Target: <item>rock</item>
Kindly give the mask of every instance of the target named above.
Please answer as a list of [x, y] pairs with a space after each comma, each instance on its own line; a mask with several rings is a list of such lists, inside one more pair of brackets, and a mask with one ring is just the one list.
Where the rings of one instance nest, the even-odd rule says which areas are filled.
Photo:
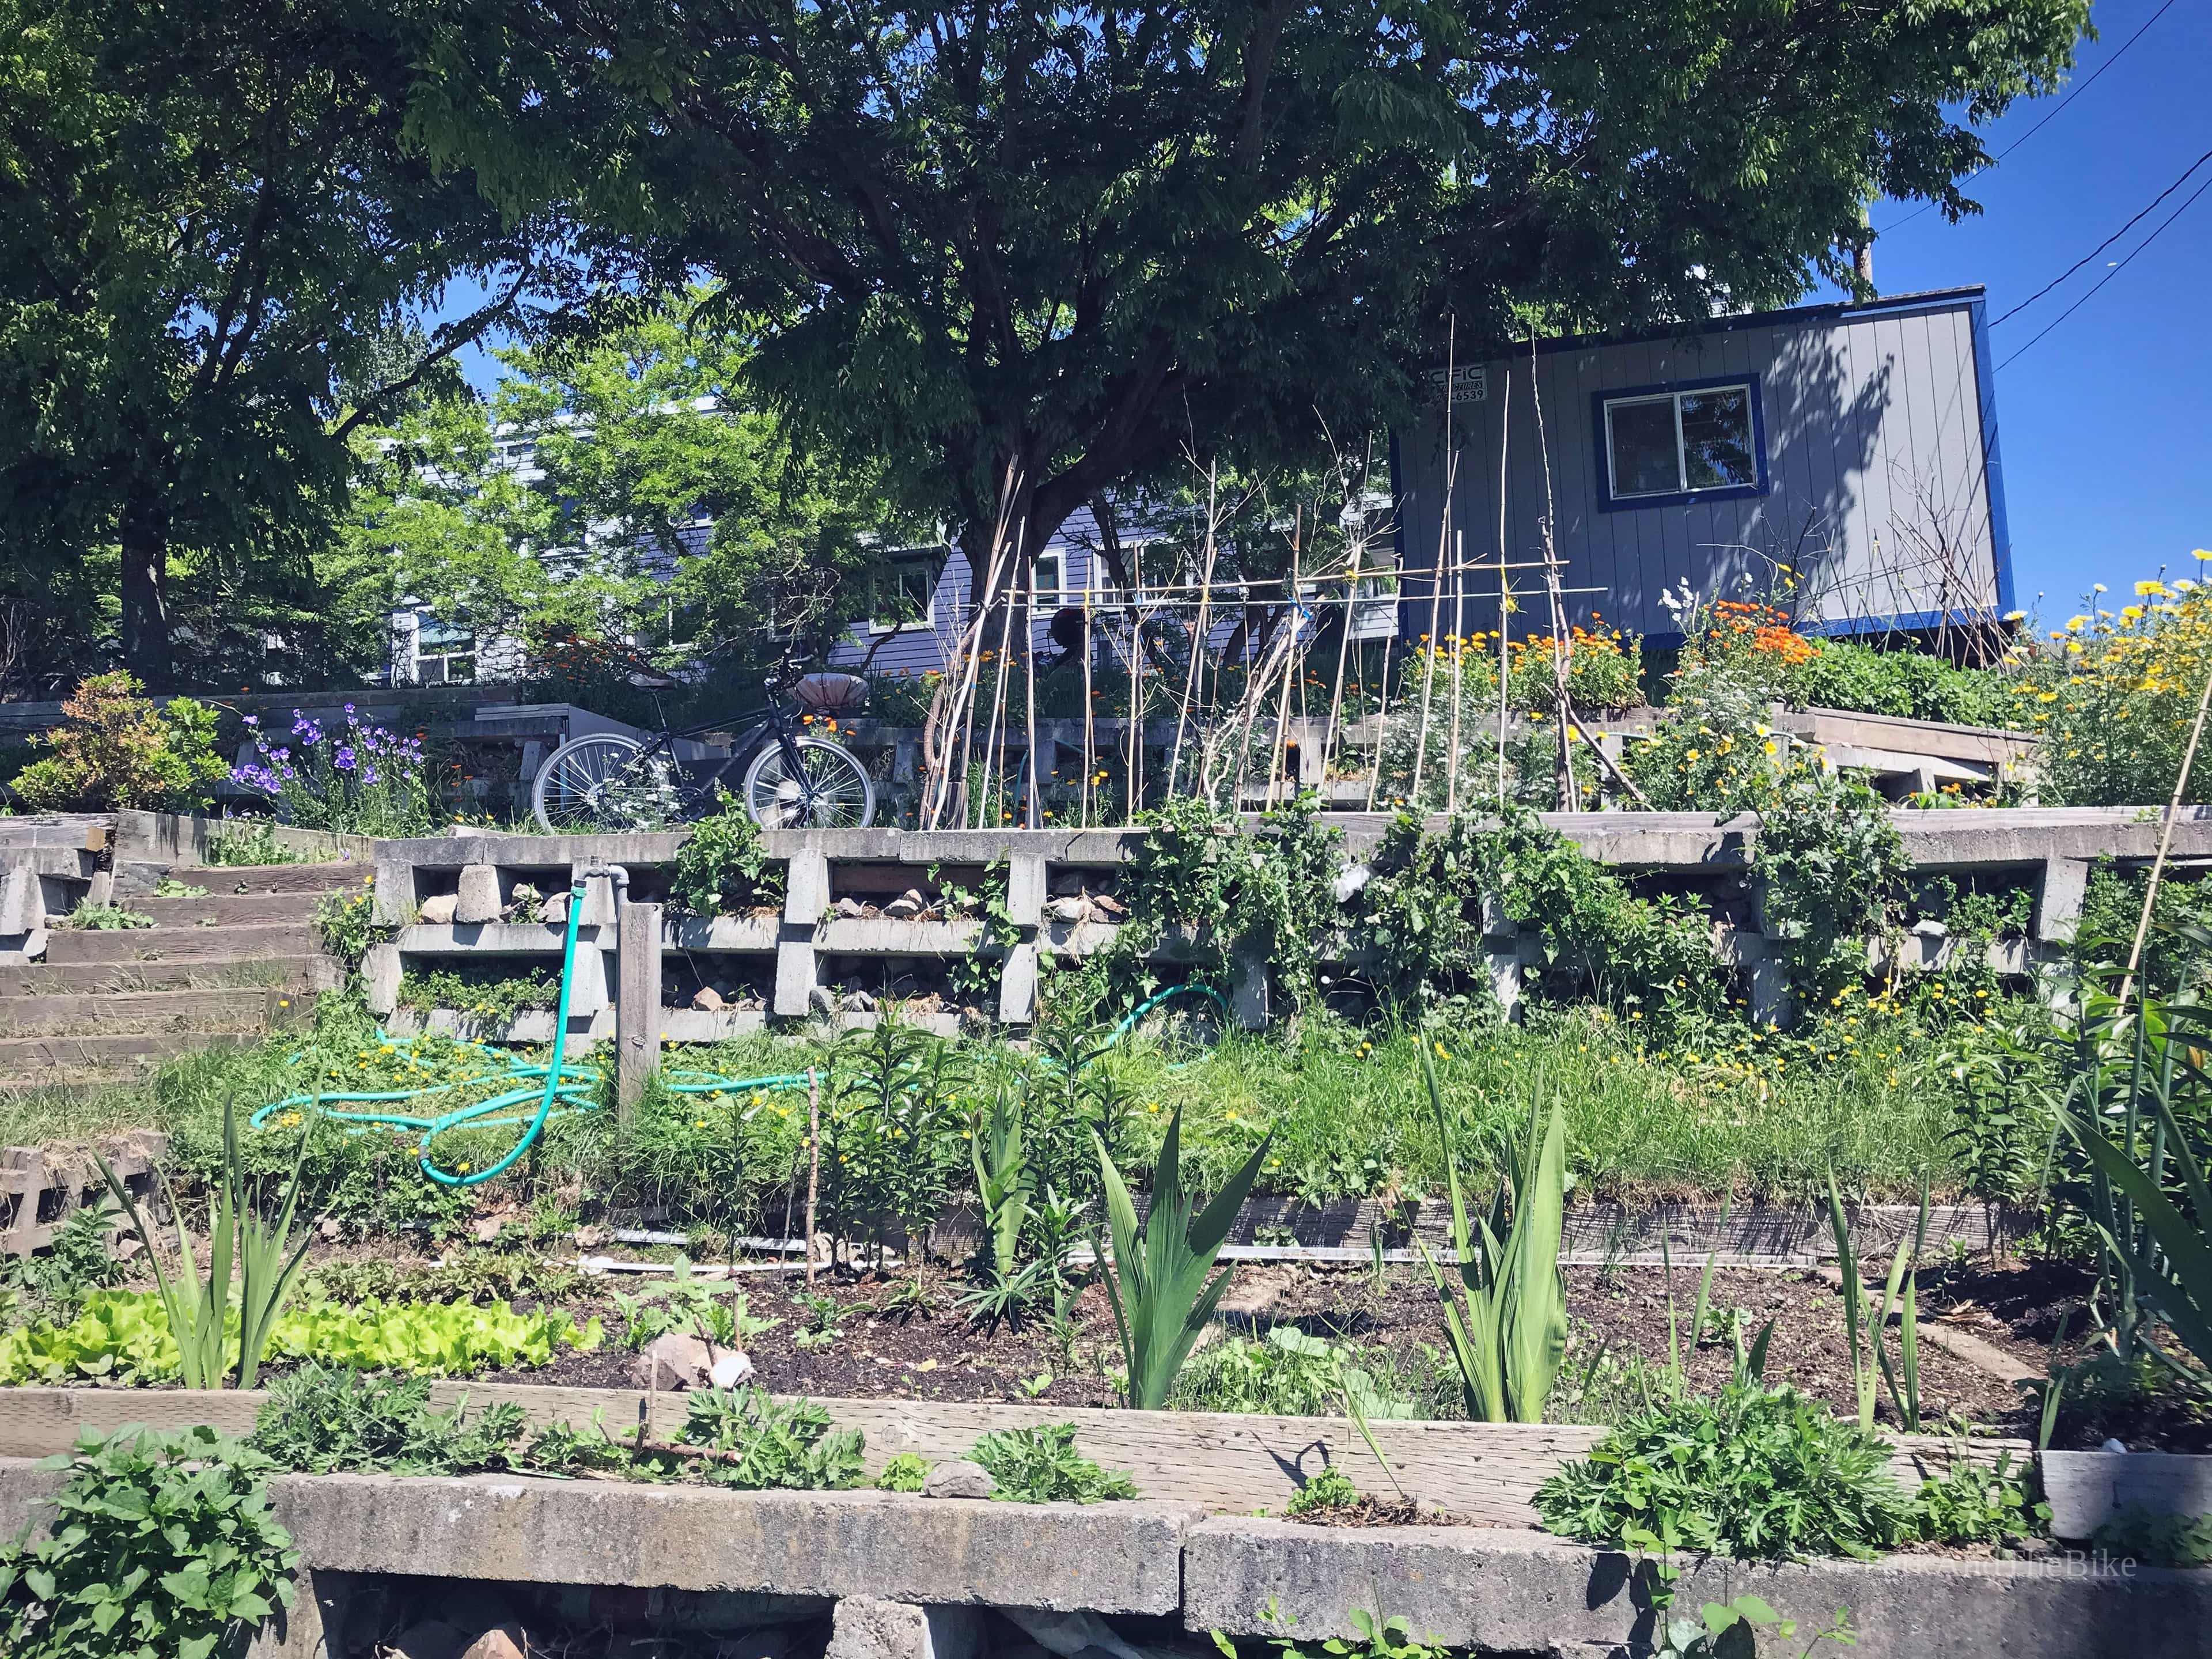
[[902, 921], [911, 920], [919, 915], [923, 907], [917, 896], [910, 892], [892, 900], [884, 907], [884, 913], [886, 917]]
[[318, 1232], [324, 1240], [334, 1240], [339, 1237], [342, 1231], [341, 1224], [336, 1218], [325, 1217], [318, 1223]]
[[1363, 864], [1352, 864], [1346, 866], [1338, 872], [1333, 885], [1334, 901], [1340, 905], [1347, 903], [1362, 890], [1370, 878], [1371, 870]]
[[711, 985], [701, 987], [692, 996], [690, 1005], [694, 1009], [707, 1012], [721, 1012], [726, 1006], [724, 996]]
[[837, 1011], [836, 994], [828, 986], [817, 985], [810, 988], [808, 1000], [810, 1006], [814, 1012], [825, 1016], [834, 1016]]
[[991, 1474], [979, 1464], [965, 1460], [954, 1460], [936, 1464], [927, 1473], [922, 1495], [931, 1498], [988, 1498], [996, 1484]]
[[544, 920], [546, 923], [565, 925], [570, 896], [564, 892], [554, 896], [545, 901], [541, 912]]
[[462, 925], [480, 925], [499, 921], [502, 909], [497, 869], [490, 865], [474, 864], [464, 866], [460, 872], [453, 921]]
[[876, 1011], [877, 1004], [875, 998], [870, 994], [863, 990], [854, 990], [845, 994], [844, 1001], [848, 1008], [855, 1012], [869, 1012]]
[[1089, 896], [1089, 902], [1093, 910], [1108, 918], [1117, 920], [1127, 916], [1127, 908], [1109, 895]]
[[459, 900], [458, 895], [440, 895], [423, 900], [419, 908], [419, 919], [422, 925], [435, 926], [452, 925], [455, 920]]
[[755, 1367], [749, 1356], [742, 1352], [730, 1349], [719, 1349], [708, 1370], [708, 1380], [715, 1389], [728, 1389], [740, 1386], [754, 1375]]
[[424, 1620], [410, 1626], [384, 1650], [387, 1659], [459, 1659], [469, 1639], [465, 1632], [441, 1620]]
[[632, 1362], [631, 1383], [636, 1388], [687, 1389], [705, 1385], [715, 1356], [709, 1344], [696, 1336], [678, 1333], [666, 1333], [654, 1339]]
[[486, 1217], [474, 1219], [471, 1224], [471, 1234], [481, 1243], [489, 1244], [497, 1241], [502, 1224], [499, 1218]]
[[520, 1626], [505, 1625], [486, 1632], [464, 1650], [460, 1659], [527, 1659], [526, 1638]]
[[1052, 920], [1065, 923], [1080, 923], [1088, 918], [1090, 908], [1089, 901], [1080, 896], [1054, 898], [1046, 907], [1046, 912]]
[[833, 1634], [826, 1651], [826, 1659], [973, 1659], [981, 1650], [981, 1621], [975, 1608], [954, 1606], [922, 1606], [862, 1596], [848, 1596], [838, 1601], [833, 1613]]
[[840, 918], [851, 919], [860, 917], [864, 913], [865, 908], [857, 898], [848, 896], [837, 899], [831, 907], [833, 914]]
[[580, 1250], [593, 1250], [602, 1248], [608, 1243], [611, 1237], [610, 1230], [600, 1224], [582, 1224], [574, 1229], [574, 1240]]

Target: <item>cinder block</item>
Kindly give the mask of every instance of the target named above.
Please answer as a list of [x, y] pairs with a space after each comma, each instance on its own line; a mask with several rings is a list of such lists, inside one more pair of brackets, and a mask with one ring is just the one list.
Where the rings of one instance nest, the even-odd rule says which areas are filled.
[[976, 1608], [957, 1606], [926, 1606], [856, 1595], [838, 1601], [833, 1616], [833, 1634], [826, 1651], [826, 1659], [974, 1659], [981, 1648], [981, 1622]]
[[829, 910], [830, 889], [829, 861], [824, 853], [811, 847], [801, 849], [790, 859], [787, 868], [787, 898], [782, 919], [788, 924], [810, 927], [819, 922]]
[[392, 927], [406, 926], [414, 921], [418, 903], [415, 866], [405, 859], [378, 860], [374, 868], [373, 918], [379, 925]]
[[817, 951], [811, 941], [786, 939], [779, 942], [772, 1012], [780, 1018], [803, 1018], [811, 1013], [812, 994], [819, 981]]
[[1018, 927], [1033, 928], [1040, 925], [1047, 884], [1047, 864], [1042, 855], [1016, 854], [1009, 860], [1006, 906], [1009, 920]]
[[363, 957], [362, 970], [365, 982], [368, 1011], [380, 1018], [388, 1018], [396, 1011], [403, 966], [399, 951], [394, 944], [380, 943], [371, 945]]
[[1027, 1024], [1036, 1018], [1039, 970], [1039, 946], [1033, 941], [1019, 943], [1010, 949], [1001, 976], [999, 1015], [1002, 1024]]
[[29, 863], [13, 865], [0, 881], [0, 936], [24, 935], [45, 925], [46, 911], [40, 878]]
[[1240, 952], [1233, 959], [1231, 1013], [1241, 1029], [1251, 1031], [1264, 1030], [1268, 1022], [1270, 1005], [1267, 965], [1264, 959]]
[[500, 921], [501, 908], [499, 877], [495, 868], [484, 863], [463, 866], [459, 879], [457, 905], [454, 920], [457, 924], [477, 925]]
[[2079, 921], [2091, 869], [2089, 860], [2052, 856], [2044, 861], [2035, 917], [2035, 939], [2041, 943], [2061, 943], [2071, 940]]

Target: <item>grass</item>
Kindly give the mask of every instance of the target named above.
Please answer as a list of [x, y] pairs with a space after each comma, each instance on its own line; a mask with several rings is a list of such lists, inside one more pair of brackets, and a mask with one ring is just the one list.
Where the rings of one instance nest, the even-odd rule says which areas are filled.
[[[1535, 1011], [1526, 1027], [1469, 1019], [1428, 1032], [1463, 1170], [1479, 1192], [1496, 1179], [1504, 1133], [1525, 1125], [1532, 1102], [1557, 1096], [1567, 1118], [1570, 1203], [1717, 1196], [1806, 1203], [1822, 1192], [1829, 1168], [1849, 1194], [1910, 1200], [1926, 1171], [1938, 1199], [1956, 1195], [1953, 1084], [1941, 1041], [1873, 1004], [1832, 1010], [1807, 1036], [1770, 1036], [1723, 1025], [1701, 1046], [1656, 1052], [1601, 1010]], [[1422, 1194], [1439, 1190], [1444, 1167], [1409, 1031], [1355, 1028], [1322, 1017], [1308, 1020], [1297, 1042], [1231, 1033], [1210, 1048], [1140, 1032], [1099, 1061], [1131, 1115], [1120, 1139], [1124, 1164], [1138, 1168], [1157, 1155], [1170, 1107], [1182, 1105], [1187, 1178], [1210, 1193], [1273, 1130], [1257, 1189], [1306, 1200]], [[144, 1083], [0, 1095], [0, 1145], [81, 1140], [131, 1127], [167, 1131], [187, 1171], [213, 1157], [226, 1100], [246, 1111], [301, 1089], [402, 1088], [487, 1064], [450, 1039], [387, 1045], [356, 1000], [337, 993], [323, 998], [312, 1032], [276, 1034], [250, 1048], [198, 1052], [171, 1062]], [[582, 1191], [587, 1200], [656, 1204], [720, 1228], [741, 1218], [780, 1230], [804, 1134], [805, 1095], [767, 1092], [756, 1100], [653, 1091], [626, 1133], [605, 1110], [557, 1119], [509, 1181]], [[471, 1201], [415, 1176], [411, 1133], [346, 1134], [325, 1122], [309, 1170], [309, 1192], [366, 1231], [402, 1220], [455, 1225]], [[802, 1071], [825, 1057], [807, 1037], [756, 1035], [670, 1054], [671, 1061], [738, 1079]], [[1039, 1054], [978, 1043], [961, 1109], [980, 1109], [997, 1067], [1049, 1079]], [[441, 1138], [441, 1162], [483, 1168], [513, 1143], [514, 1128], [492, 1128]], [[270, 1170], [289, 1166], [289, 1134], [264, 1135]], [[965, 1170], [965, 1144], [946, 1147], [948, 1166]]]

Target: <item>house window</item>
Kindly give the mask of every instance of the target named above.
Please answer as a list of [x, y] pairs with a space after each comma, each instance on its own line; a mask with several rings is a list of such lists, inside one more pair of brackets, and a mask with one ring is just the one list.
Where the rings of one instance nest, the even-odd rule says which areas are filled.
[[922, 557], [895, 558], [876, 573], [871, 585], [868, 629], [872, 634], [892, 633], [903, 628], [931, 626], [933, 599], [942, 569], [942, 558], [933, 555]]
[[1064, 555], [1060, 550], [1038, 553], [1034, 561], [1032, 607], [1039, 611], [1057, 610], [1065, 602]]
[[420, 617], [416, 637], [416, 679], [422, 685], [472, 683], [476, 676], [476, 643], [471, 629], [443, 623], [427, 614]]
[[1763, 434], [1756, 381], [1736, 380], [1644, 389], [1599, 397], [1599, 425], [1608, 507], [1650, 506], [1723, 495], [1757, 494], [1766, 486]]

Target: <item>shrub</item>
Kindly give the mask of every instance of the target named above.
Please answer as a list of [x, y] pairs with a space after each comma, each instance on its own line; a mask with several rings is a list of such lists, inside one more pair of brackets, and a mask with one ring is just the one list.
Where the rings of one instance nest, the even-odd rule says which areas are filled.
[[0, 1650], [19, 1659], [144, 1659], [155, 1655], [199, 1659], [240, 1652], [247, 1636], [279, 1607], [290, 1607], [297, 1552], [270, 1510], [264, 1477], [269, 1463], [260, 1455], [203, 1426], [169, 1435], [126, 1429], [107, 1437], [87, 1431], [74, 1452], [46, 1462], [71, 1474], [58, 1498], [52, 1537], [36, 1545], [0, 1544]]
[[2013, 1474], [2011, 1452], [2002, 1452], [1994, 1468], [1972, 1459], [1962, 1445], [1955, 1447], [1946, 1474], [1924, 1480], [1913, 1500], [1913, 1510], [1921, 1537], [1929, 1541], [1954, 1546], [1984, 1544], [2001, 1547], [2048, 1534], [2051, 1512], [2048, 1504], [2032, 1500], [2026, 1487]]
[[1989, 726], [2004, 726], [2014, 715], [2009, 677], [1992, 671], [1960, 668], [1942, 659], [1910, 649], [1886, 650], [1850, 640], [1822, 640], [1816, 644], [1811, 656], [1796, 666], [1788, 681], [1791, 702], [1799, 705], [1875, 714], [1915, 720]]
[[1756, 802], [1760, 821], [1752, 865], [1762, 885], [1765, 925], [1800, 997], [1825, 999], [1865, 974], [1864, 937], [1893, 927], [1911, 863], [1882, 799], [1864, 784], [1803, 765], [1783, 774]]
[[[2136, 602], [2112, 613], [2097, 605], [2051, 635], [2049, 653], [2028, 671], [2012, 695], [2016, 713], [2008, 724], [2030, 726], [2040, 734], [2038, 758], [2042, 797], [2047, 803], [2089, 805], [2162, 805], [2172, 794], [2206, 674], [2212, 673], [2212, 588], [2187, 578], [2136, 583]], [[2195, 768], [2187, 799], [2193, 803], [2212, 800], [2212, 765]], [[2198, 561], [2212, 560], [2212, 552], [2198, 551]]]
[[679, 852], [676, 872], [670, 885], [671, 898], [689, 914], [704, 918], [751, 907], [781, 903], [787, 879], [783, 866], [771, 860], [763, 844], [759, 827], [742, 805], [725, 791], [720, 794], [718, 811], [696, 822]]
[[994, 1476], [994, 1498], [1023, 1503], [1082, 1502], [1134, 1498], [1138, 1492], [1127, 1474], [1104, 1470], [1074, 1449], [1075, 1425], [1064, 1423], [987, 1433], [976, 1441], [970, 1457]]
[[1869, 1557], [1917, 1533], [1910, 1501], [1889, 1474], [1887, 1445], [1792, 1390], [1738, 1381], [1713, 1396], [1667, 1397], [1621, 1423], [1583, 1461], [1569, 1463], [1539, 1488], [1534, 1504], [1547, 1528], [1578, 1540], [1663, 1554], [1682, 1550], [1778, 1559], [1816, 1553]]
[[514, 1451], [524, 1431], [524, 1418], [512, 1403], [465, 1418], [465, 1402], [441, 1413], [428, 1405], [428, 1382], [365, 1374], [349, 1367], [325, 1365], [312, 1361], [272, 1384], [257, 1419], [252, 1443], [279, 1467], [308, 1473], [374, 1472], [457, 1474], [514, 1466]]
[[404, 836], [427, 833], [432, 824], [421, 742], [362, 720], [352, 704], [344, 705], [345, 727], [330, 731], [295, 709], [288, 742], [273, 746], [255, 716], [247, 716], [258, 760], [232, 770], [233, 781], [266, 798], [282, 822], [313, 829], [379, 836]]
[[198, 702], [179, 697], [157, 710], [133, 675], [120, 672], [88, 677], [62, 705], [67, 723], [39, 740], [51, 752], [18, 773], [13, 787], [19, 799], [34, 810], [112, 811], [130, 808], [179, 811], [203, 809], [213, 804], [212, 784], [225, 770], [215, 750], [216, 714]]

